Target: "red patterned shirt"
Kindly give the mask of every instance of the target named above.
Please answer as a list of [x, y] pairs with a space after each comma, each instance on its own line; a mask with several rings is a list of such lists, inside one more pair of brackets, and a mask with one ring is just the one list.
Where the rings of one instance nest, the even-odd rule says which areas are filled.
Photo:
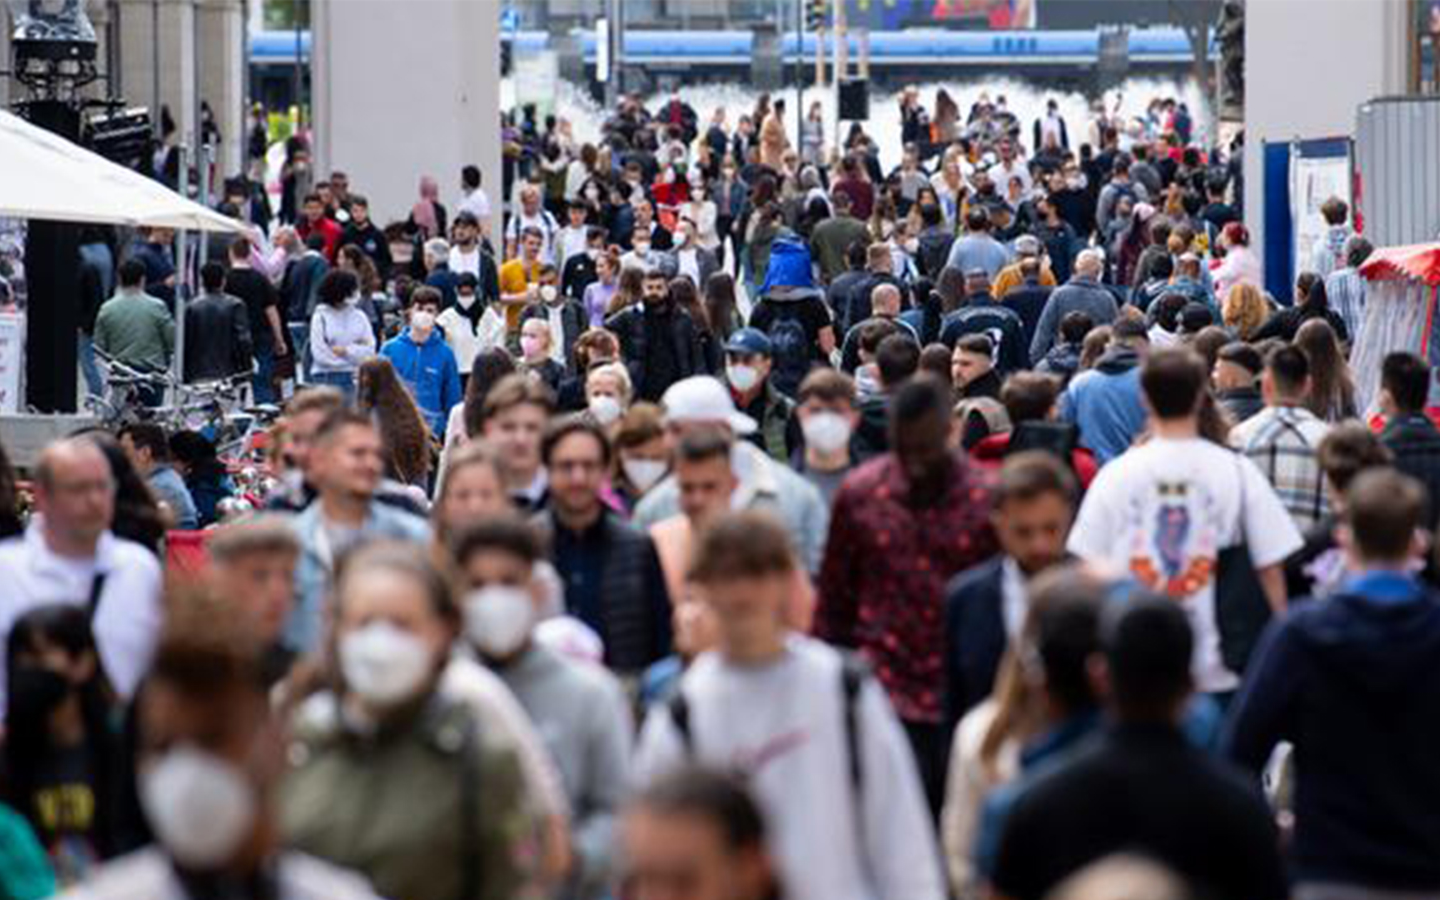
[[930, 506], [911, 507], [909, 481], [895, 454], [887, 454], [865, 464], [847, 478], [836, 496], [821, 574], [814, 632], [827, 642], [859, 649], [884, 685], [900, 718], [910, 722], [939, 723], [943, 719], [944, 589], [951, 577], [985, 560], [998, 551], [989, 520], [994, 482], [993, 474], [956, 456], [943, 496]]

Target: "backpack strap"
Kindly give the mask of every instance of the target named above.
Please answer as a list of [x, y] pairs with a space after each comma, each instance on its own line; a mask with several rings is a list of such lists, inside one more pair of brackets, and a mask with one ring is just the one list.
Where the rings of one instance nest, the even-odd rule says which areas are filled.
[[87, 621], [92, 627], [97, 614], [101, 598], [106, 583], [108, 572], [98, 572], [93, 576], [86, 607]]
[[694, 757], [694, 740], [691, 728], [690, 709], [688, 702], [683, 690], [678, 686], [667, 701], [670, 717], [680, 739], [686, 756]]
[[869, 667], [860, 655], [845, 651], [842, 655], [841, 684], [844, 703], [845, 727], [851, 782], [858, 802], [863, 786], [863, 765], [858, 716], [858, 705], [861, 688], [869, 676]]

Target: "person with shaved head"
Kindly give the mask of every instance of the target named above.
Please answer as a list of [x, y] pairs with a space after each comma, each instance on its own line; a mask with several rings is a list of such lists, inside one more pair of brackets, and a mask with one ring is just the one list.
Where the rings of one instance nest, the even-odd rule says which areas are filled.
[[[33, 472], [36, 511], [24, 534], [0, 542], [0, 639], [6, 639], [14, 621], [33, 608], [54, 603], [86, 608], [103, 668], [115, 690], [124, 698], [132, 693], [146, 669], [162, 623], [161, 572], [156, 558], [141, 545], [114, 536], [110, 530], [115, 504], [115, 478], [103, 452], [93, 441], [81, 437], [55, 442], [43, 452]], [[5, 686], [0, 683], [0, 713], [5, 705]]]

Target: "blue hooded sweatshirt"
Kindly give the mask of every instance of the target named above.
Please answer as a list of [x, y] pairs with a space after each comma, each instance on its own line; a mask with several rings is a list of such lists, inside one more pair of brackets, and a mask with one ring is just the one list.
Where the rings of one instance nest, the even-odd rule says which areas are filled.
[[1390, 572], [1372, 572], [1350, 579], [1338, 595], [1297, 605], [1289, 615], [1271, 624], [1260, 644], [1232, 713], [1223, 747], [1230, 758], [1259, 773], [1278, 740], [1294, 743], [1296, 830], [1291, 850], [1297, 881], [1326, 882], [1397, 891], [1440, 892], [1440, 659], [1440, 597], [1412, 578]]
[[418, 344], [413, 340], [408, 325], [404, 332], [384, 344], [381, 353], [390, 360], [400, 378], [407, 385], [435, 438], [443, 440], [450, 410], [462, 400], [461, 387], [456, 359], [438, 328], [433, 329], [424, 344]]

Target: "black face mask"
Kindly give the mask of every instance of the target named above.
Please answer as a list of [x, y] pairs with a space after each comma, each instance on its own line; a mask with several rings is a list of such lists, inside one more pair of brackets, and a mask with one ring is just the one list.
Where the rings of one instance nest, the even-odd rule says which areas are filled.
[[70, 682], [63, 675], [42, 667], [26, 666], [18, 668], [12, 675], [8, 689], [9, 712], [14, 721], [34, 721], [47, 715], [66, 699], [72, 688]]

